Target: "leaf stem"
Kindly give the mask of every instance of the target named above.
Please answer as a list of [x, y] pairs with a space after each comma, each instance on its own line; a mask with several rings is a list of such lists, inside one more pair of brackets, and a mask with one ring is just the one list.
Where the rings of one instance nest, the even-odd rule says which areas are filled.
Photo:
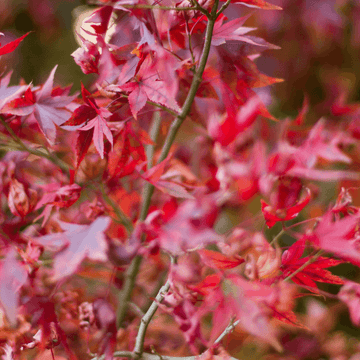
[[285, 231], [284, 227], [272, 240], [269, 244], [272, 245], [275, 243], [277, 243], [277, 242], [280, 238], [285, 232]]

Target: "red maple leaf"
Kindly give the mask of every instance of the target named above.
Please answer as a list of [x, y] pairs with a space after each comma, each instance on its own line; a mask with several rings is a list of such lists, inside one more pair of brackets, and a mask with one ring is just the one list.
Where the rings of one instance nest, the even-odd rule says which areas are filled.
[[151, 145], [153, 143], [148, 134], [144, 130], [129, 122], [124, 122], [120, 131], [114, 139], [114, 144], [113, 149], [108, 156], [108, 171], [111, 178], [115, 177], [119, 178], [130, 174], [134, 172], [136, 166], [146, 161], [146, 158], [144, 145]]
[[310, 190], [306, 188], [307, 193], [306, 197], [294, 205], [284, 209], [274, 208], [261, 199], [261, 209], [263, 213], [267, 225], [270, 229], [272, 227], [278, 222], [286, 221], [294, 219], [305, 206], [309, 203], [311, 195]]
[[61, 226], [65, 229], [65, 232], [51, 234], [36, 238], [35, 241], [41, 244], [47, 248], [54, 247], [59, 253], [55, 255], [53, 267], [54, 271], [53, 280], [59, 280], [74, 273], [85, 258], [98, 261], [107, 261], [106, 253], [107, 245], [104, 233], [110, 222], [110, 218], [103, 217], [99, 217], [91, 225], [83, 225], [61, 222]]
[[6, 104], [1, 113], [9, 113], [14, 115], [25, 116], [32, 115], [38, 123], [41, 130], [48, 141], [52, 144], [54, 144], [56, 136], [56, 125], [61, 125], [70, 116], [71, 112], [65, 108], [78, 95], [71, 96], [59, 95], [61, 96], [52, 94], [53, 87], [54, 75], [57, 68], [57, 64], [51, 72], [48, 78], [40, 90], [32, 91], [29, 86], [22, 98], [16, 99]]
[[173, 181], [166, 179], [165, 175], [165, 170], [171, 158], [172, 154], [170, 154], [166, 159], [144, 172], [140, 174], [142, 178], [149, 182], [161, 191], [177, 198], [194, 199], [194, 196], [190, 194], [182, 184], [178, 182]]
[[[343, 261], [326, 257], [318, 257], [316, 260], [310, 263], [302, 270], [292, 277], [292, 280], [297, 284], [312, 288], [314, 292], [317, 292], [317, 286], [315, 281], [333, 284], [343, 284], [343, 280], [326, 269], [326, 268], [336, 266], [344, 262]], [[301, 257], [303, 255], [305, 248], [305, 240], [299, 240], [283, 253], [281, 269], [283, 273], [283, 277], [285, 278], [293, 273], [311, 259], [311, 256]]]
[[79, 129], [81, 131], [86, 131], [86, 135], [80, 137], [83, 142], [77, 142], [77, 148], [84, 145], [84, 140], [86, 141], [86, 145], [88, 145], [85, 151], [76, 150], [78, 151], [77, 167], [78, 167], [90, 144], [84, 137], [87, 138], [91, 131], [94, 144], [101, 158], [104, 159], [104, 136], [106, 137], [113, 147], [113, 137], [105, 118], [109, 117], [113, 114], [108, 110], [100, 107], [96, 104], [95, 100], [91, 99], [91, 93], [85, 89], [82, 83], [82, 97], [85, 103], [85, 104], [78, 107], [67, 121], [61, 124], [63, 126], [74, 126], [86, 124]]
[[239, 256], [234, 256], [230, 257], [226, 256], [219, 252], [214, 251], [205, 249], [199, 249], [198, 252], [204, 264], [209, 267], [221, 270], [230, 269], [235, 267], [243, 263], [245, 260]]
[[[16, 39], [1, 47], [0, 48], [0, 56], [3, 55], [7, 54], [15, 50], [23, 39], [28, 35], [31, 33], [29, 32], [24, 35]], [[3, 35], [1, 32], [0, 35]]]

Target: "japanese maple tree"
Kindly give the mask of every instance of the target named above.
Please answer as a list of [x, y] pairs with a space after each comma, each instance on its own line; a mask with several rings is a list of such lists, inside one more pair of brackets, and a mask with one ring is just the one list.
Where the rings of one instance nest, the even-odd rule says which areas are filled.
[[[81, 83], [81, 92], [70, 95], [71, 87], [56, 86], [56, 63], [43, 84], [26, 83], [23, 79], [16, 85], [10, 85], [11, 71], [0, 75], [0, 192], [1, 200], [0, 233], [1, 249], [0, 278], [0, 338], [5, 360], [35, 358], [111, 360], [115, 358], [142, 359], [230, 359], [241, 357], [241, 350], [254, 343], [262, 355], [277, 359], [303, 359], [321, 356], [343, 359], [325, 340], [325, 326], [322, 334], [314, 319], [326, 319], [324, 305], [316, 299], [322, 297], [338, 308], [348, 308], [353, 326], [359, 326], [360, 290], [359, 277], [348, 275], [360, 268], [360, 208], [357, 204], [359, 189], [360, 104], [348, 103], [346, 90], [341, 91], [328, 108], [332, 117], [306, 121], [311, 104], [305, 95], [303, 106], [293, 118], [280, 119], [268, 109], [268, 90], [284, 80], [263, 74], [256, 65], [263, 52], [280, 48], [256, 35], [253, 18], [263, 11], [277, 19], [281, 18], [281, 7], [262, 0], [187, 0], [181, 1], [101, 0], [82, 23], [91, 27], [77, 34], [81, 46], [68, 57], [86, 74], [94, 74], [88, 84]], [[33, 35], [27, 33], [0, 46], [0, 56], [11, 54]], [[306, 315], [295, 305], [305, 297], [311, 297]], [[239, 346], [231, 349], [230, 336], [237, 336]], [[325, 189], [336, 189], [329, 200]], [[240, 15], [245, 8], [254, 8], [253, 12]], [[352, 271], [338, 273], [343, 265]], [[308, 346], [309, 352], [299, 349]]]

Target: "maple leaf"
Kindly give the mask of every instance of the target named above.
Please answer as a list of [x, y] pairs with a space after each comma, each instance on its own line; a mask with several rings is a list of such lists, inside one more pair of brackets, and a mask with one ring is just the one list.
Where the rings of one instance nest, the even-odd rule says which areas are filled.
[[16, 252], [12, 249], [7, 253], [5, 257], [2, 261], [0, 269], [0, 300], [6, 315], [9, 321], [12, 325], [16, 325], [16, 321], [19, 299], [19, 290], [25, 283], [28, 277], [28, 273], [27, 272], [20, 262], [16, 260]]
[[165, 168], [168, 164], [172, 155], [173, 154], [169, 154], [168, 157], [161, 162], [149, 169], [145, 172], [140, 174], [142, 178], [149, 182], [157, 188], [163, 192], [175, 197], [179, 198], [194, 199], [194, 196], [189, 193], [183, 185], [179, 183], [174, 181], [166, 180]]
[[214, 28], [212, 40], [212, 45], [217, 46], [223, 44], [228, 40], [236, 40], [249, 43], [253, 45], [264, 46], [266, 45], [261, 42], [256, 42], [254, 36], [253, 38], [245, 36], [244, 35], [251, 31], [256, 30], [256, 28], [246, 27], [242, 27], [243, 23], [251, 16], [249, 15], [232, 20], [225, 23], [223, 22], [228, 19], [222, 13], [217, 19], [215, 23]]
[[199, 249], [198, 252], [201, 258], [205, 265], [210, 267], [213, 268], [222, 270], [226, 269], [230, 269], [235, 267], [243, 263], [245, 260], [239, 256], [236, 256], [228, 257], [224, 255], [219, 252], [217, 252], [205, 249]]
[[172, 217], [162, 226], [157, 230], [158, 234], [158, 240], [160, 247], [174, 255], [180, 255], [187, 251], [195, 248], [204, 246], [210, 243], [223, 242], [223, 236], [219, 235], [212, 229], [217, 213], [214, 201], [210, 196], [204, 196], [195, 200], [188, 200], [181, 204]]
[[338, 294], [338, 298], [345, 303], [348, 307], [350, 313], [350, 317], [352, 321], [355, 326], [360, 326], [360, 285], [354, 281], [345, 280], [343, 285], [340, 290]]
[[154, 143], [145, 131], [130, 122], [124, 122], [120, 131], [115, 137], [113, 150], [108, 154], [108, 171], [111, 178], [115, 177], [120, 178], [134, 172], [136, 166], [142, 163], [146, 160], [146, 157], [144, 145], [153, 145]]
[[[78, 129], [81, 131], [92, 131], [94, 145], [102, 159], [104, 158], [104, 136], [106, 137], [113, 147], [113, 137], [105, 118], [109, 117], [113, 114], [109, 110], [99, 107], [94, 100], [90, 98], [91, 95], [81, 83], [82, 88], [81, 89], [83, 99], [85, 104], [78, 107], [67, 121], [61, 124], [61, 126], [75, 126], [85, 124], [85, 125]], [[84, 150], [82, 150], [78, 156], [77, 167], [81, 161], [84, 155]], [[81, 139], [88, 136], [90, 132], [87, 132]], [[81, 144], [78, 140], [78, 145], [81, 146]], [[81, 160], [79, 161], [79, 156]]]
[[[333, 284], [343, 284], [343, 280], [326, 269], [326, 268], [336, 266], [342, 263], [344, 261], [325, 257], [318, 257], [316, 260], [310, 263], [302, 270], [292, 277], [292, 279], [296, 284], [303, 285], [315, 289], [312, 291], [317, 292], [317, 286], [315, 281]], [[305, 249], [305, 240], [298, 240], [287, 250], [282, 254], [282, 263], [280, 268], [283, 273], [283, 277], [285, 278], [293, 273], [311, 259], [311, 255], [301, 258]]]
[[112, 6], [104, 6], [96, 10], [87, 18], [82, 22], [87, 23], [93, 24], [94, 25], [90, 25], [94, 30], [96, 34], [101, 34], [101, 35], [105, 34], [108, 28], [108, 25], [112, 14], [113, 8]]
[[348, 260], [356, 265], [360, 264], [359, 240], [357, 236], [354, 236], [356, 227], [358, 226], [359, 220], [359, 216], [353, 215], [349, 216], [337, 221], [332, 221], [333, 215], [331, 211], [329, 211], [324, 215], [323, 215], [317, 227], [310, 233], [305, 235], [303, 239], [307, 239], [325, 251], [330, 252], [345, 260]]
[[71, 350], [67, 341], [67, 335], [61, 327], [60, 327], [53, 300], [45, 296], [34, 295], [24, 305], [24, 310], [32, 316], [32, 326], [35, 327], [40, 324], [41, 330], [33, 337], [35, 341], [31, 344], [27, 344], [27, 347], [39, 344], [41, 348], [53, 348], [55, 339], [57, 345], [60, 342], [64, 347], [67, 354], [70, 360], [76, 360], [77, 358]]
[[180, 111], [180, 108], [174, 98], [166, 92], [166, 83], [158, 78], [158, 75], [152, 63], [150, 55], [148, 55], [143, 61], [133, 81], [131, 81], [123, 85], [110, 85], [107, 89], [114, 91], [126, 91], [130, 93], [128, 99], [131, 111], [136, 120], [138, 113], [145, 105], [148, 99], [156, 103], [166, 106], [171, 109], [176, 111]]
[[21, 116], [27, 116], [32, 115], [38, 123], [41, 130], [50, 144], [54, 145], [56, 136], [56, 125], [62, 124], [65, 120], [69, 118], [70, 111], [65, 108], [78, 95], [68, 96], [61, 96], [52, 94], [54, 75], [57, 68], [57, 64], [51, 72], [48, 78], [40, 90], [32, 92], [29, 86], [23, 97], [7, 103], [1, 112]]
[[[0, 48], [0, 56], [3, 55], [7, 54], [15, 50], [23, 39], [31, 33], [29, 32], [24, 35], [16, 39], [1, 47]], [[0, 35], [3, 35], [1, 32]]]
[[25, 91], [26, 87], [25, 85], [21, 86], [8, 86], [10, 81], [10, 78], [12, 73], [10, 72], [0, 80], [0, 110], [3, 108], [6, 103], [14, 99], [19, 96], [19, 95]]
[[278, 6], [274, 5], [263, 0], [233, 0], [232, 3], [236, 3], [244, 5], [248, 7], [261, 8], [259, 9], [268, 10], [282, 10], [282, 8]]
[[286, 221], [294, 219], [305, 206], [309, 203], [311, 196], [310, 190], [306, 187], [307, 194], [304, 198], [294, 205], [284, 209], [279, 209], [274, 208], [261, 199], [261, 209], [263, 213], [267, 225], [270, 229], [272, 227], [278, 222]]
[[273, 346], [280, 352], [282, 348], [275, 335], [275, 328], [272, 326], [266, 313], [267, 306], [265, 300], [274, 294], [275, 289], [257, 282], [249, 282], [240, 276], [234, 274], [228, 275], [225, 279], [221, 281], [221, 275], [211, 275], [204, 279], [203, 282], [192, 289], [196, 291], [203, 291], [205, 285], [206, 293], [200, 312], [204, 312], [213, 311], [213, 322], [215, 325], [212, 330], [211, 337], [213, 342], [226, 327], [234, 315], [239, 322], [239, 325], [247, 332], [260, 338]]
[[107, 261], [106, 253], [107, 245], [104, 233], [110, 222], [110, 218], [104, 217], [99, 217], [91, 225], [83, 225], [61, 222], [62, 226], [66, 232], [60, 233], [49, 234], [41, 237], [35, 238], [36, 242], [46, 247], [56, 246], [54, 247], [61, 250], [55, 255], [53, 268], [54, 270], [53, 280], [59, 280], [74, 273], [85, 258], [98, 261]]
[[45, 205], [45, 207], [41, 214], [33, 221], [35, 221], [43, 217], [42, 227], [46, 223], [50, 216], [51, 211], [54, 206], [60, 208], [69, 207], [77, 201], [80, 196], [81, 188], [78, 184], [73, 184], [62, 186], [58, 183], [52, 183], [47, 185], [43, 186], [45, 193], [42, 197], [38, 202], [35, 209], [36, 210], [40, 209], [41, 207]]

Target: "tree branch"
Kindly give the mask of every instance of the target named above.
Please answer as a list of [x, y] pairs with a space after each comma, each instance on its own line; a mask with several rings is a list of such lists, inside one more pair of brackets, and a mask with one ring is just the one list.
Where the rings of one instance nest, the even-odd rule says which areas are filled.
[[[130, 266], [127, 271], [124, 287], [120, 293], [119, 304], [117, 312], [117, 328], [121, 327], [126, 314], [127, 309], [127, 305], [131, 297], [132, 290], [135, 284], [137, 274], [139, 270], [142, 260], [141, 256], [137, 255], [132, 261]], [[150, 131], [150, 136], [153, 141], [156, 142], [159, 133], [161, 122], [161, 117], [159, 112], [156, 112], [153, 117], [153, 122]], [[146, 152], [148, 163], [148, 169], [152, 167], [153, 163], [153, 157], [155, 146], [153, 145], [148, 145], [146, 148]], [[146, 183], [144, 187], [143, 198], [147, 198], [150, 184]], [[146, 213], [144, 218], [140, 217], [140, 221], [146, 219]]]
[[[159, 163], [166, 158], [174, 141], [178, 131], [181, 125], [190, 111], [192, 105], [196, 94], [202, 80], [202, 76], [206, 66], [211, 46], [211, 41], [215, 22], [215, 18], [219, 0], [216, 0], [211, 11], [211, 18], [208, 18], [208, 22], [206, 30], [204, 46], [198, 68], [195, 75], [194, 75], [190, 89], [180, 113], [172, 124], [165, 140], [158, 162]], [[128, 270], [127, 277], [124, 286], [124, 290], [122, 291], [117, 314], [117, 327], [121, 326], [126, 313], [127, 303], [130, 299], [132, 290], [141, 262], [141, 256], [136, 256], [133, 261]], [[154, 190], [154, 186], [148, 182], [144, 187], [143, 198], [143, 202], [140, 214], [139, 220], [143, 221], [146, 219]]]
[[137, 335], [134, 349], [133, 353], [135, 353], [140, 359], [143, 352], [143, 348], [146, 331], [148, 326], [158, 307], [158, 303], [161, 303], [165, 295], [168, 291], [170, 287], [170, 283], [168, 280], [165, 285], [161, 288], [155, 299], [141, 320], [139, 330]]
[[240, 320], [238, 320], [234, 322], [231, 322], [219, 337], [215, 340], [214, 344], [220, 343], [223, 338], [228, 334], [233, 331], [235, 327], [239, 324]]

